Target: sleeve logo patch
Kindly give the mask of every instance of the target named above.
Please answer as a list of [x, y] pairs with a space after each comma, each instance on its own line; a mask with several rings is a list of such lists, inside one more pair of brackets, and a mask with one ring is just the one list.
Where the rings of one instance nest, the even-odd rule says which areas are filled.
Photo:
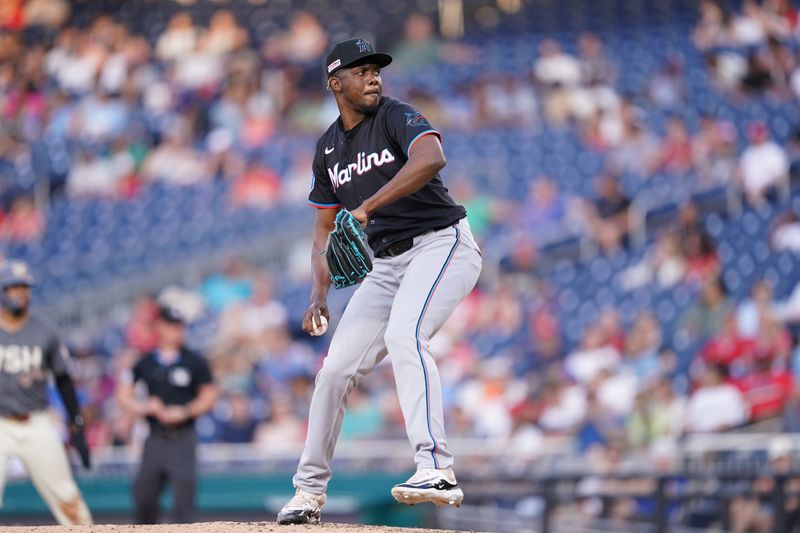
[[407, 126], [423, 126], [430, 127], [430, 125], [426, 119], [422, 116], [420, 112], [415, 112], [413, 113], [405, 113]]

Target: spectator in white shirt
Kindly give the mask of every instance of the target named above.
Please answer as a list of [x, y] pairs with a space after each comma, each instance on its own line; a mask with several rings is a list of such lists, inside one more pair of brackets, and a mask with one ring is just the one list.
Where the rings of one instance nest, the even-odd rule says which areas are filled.
[[580, 346], [566, 357], [565, 366], [568, 375], [580, 383], [587, 384], [595, 379], [602, 370], [616, 371], [621, 361], [621, 356], [619, 352], [605, 337], [602, 330], [596, 324], [586, 329]]
[[551, 86], [557, 84], [564, 86], [573, 86], [578, 85], [581, 80], [581, 66], [579, 61], [573, 56], [562, 51], [561, 47], [557, 41], [548, 38], [539, 45], [539, 57], [534, 66], [534, 73], [537, 81], [545, 85]]
[[96, 53], [88, 35], [68, 29], [59, 36], [57, 45], [47, 55], [46, 63], [48, 72], [56, 79], [60, 88], [71, 95], [82, 95], [88, 93], [93, 87], [102, 58]]
[[191, 130], [189, 124], [181, 119], [177, 119], [165, 132], [163, 142], [154, 150], [150, 152], [143, 164], [142, 173], [145, 181], [160, 181], [177, 185], [187, 185], [202, 182], [211, 178], [211, 171], [207, 156], [194, 148], [191, 142]]
[[573, 385], [559, 378], [555, 379], [545, 384], [542, 400], [542, 409], [538, 421], [540, 427], [547, 432], [558, 433], [572, 432], [584, 420], [587, 412], [587, 401], [585, 389], [577, 385]]
[[765, 200], [765, 195], [777, 187], [783, 187], [788, 183], [789, 169], [789, 159], [785, 149], [770, 139], [766, 125], [761, 122], [754, 122], [748, 125], [748, 134], [749, 144], [742, 154], [739, 163], [739, 176], [743, 191], [749, 203], [753, 205], [761, 205]]
[[631, 369], [623, 368], [615, 372], [608, 369], [601, 370], [592, 384], [598, 404], [608, 412], [618, 417], [625, 417], [632, 412], [640, 383], [636, 374]]
[[686, 423], [686, 432], [691, 433], [705, 433], [720, 432], [732, 429], [746, 422], [748, 417], [746, 405], [739, 389], [725, 381], [726, 373], [724, 367], [709, 364], [705, 369], [700, 387], [692, 393], [687, 404]]
[[778, 216], [773, 223], [770, 236], [770, 243], [774, 250], [781, 251], [787, 251], [796, 253], [800, 253], [800, 218], [793, 211], [788, 211]]
[[159, 58], [164, 61], [172, 61], [179, 60], [191, 52], [195, 49], [199, 39], [199, 33], [193, 22], [191, 15], [185, 12], [178, 12], [170, 20], [167, 28], [159, 38], [156, 47], [156, 53]]
[[558, 124], [564, 123], [569, 117], [571, 110], [571, 93], [579, 84], [581, 80], [581, 65], [577, 58], [562, 51], [560, 45], [555, 40], [547, 39], [539, 45], [539, 57], [536, 61], [533, 68], [534, 76], [537, 82], [546, 88], [544, 103], [545, 115], [550, 122]]
[[202, 47], [209, 53], [219, 55], [223, 55], [240, 49], [248, 43], [249, 39], [247, 32], [239, 24], [232, 12], [228, 10], [220, 10], [215, 12], [210, 21], [208, 30], [202, 39]]

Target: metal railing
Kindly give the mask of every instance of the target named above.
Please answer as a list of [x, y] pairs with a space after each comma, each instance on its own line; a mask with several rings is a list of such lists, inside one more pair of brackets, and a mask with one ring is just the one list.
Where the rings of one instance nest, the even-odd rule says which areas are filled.
[[[647, 242], [648, 223], [647, 223], [648, 215], [657, 209], [661, 209], [709, 194], [718, 193], [724, 204], [724, 211], [730, 215], [737, 216], [741, 214], [743, 206], [741, 193], [735, 187], [724, 186], [687, 188], [679, 190], [670, 197], [660, 197], [654, 201], [652, 192], [640, 193], [634, 197], [628, 211], [628, 221], [631, 240], [635, 247], [642, 248]], [[781, 187], [781, 196], [789, 197], [788, 180], [785, 190]]]
[[[534, 454], [524, 452], [506, 439], [461, 438], [451, 440], [448, 446], [459, 459], [460, 463], [469, 464], [481, 463], [485, 465], [550, 460], [574, 453], [573, 440], [567, 437], [549, 437], [542, 440]], [[274, 471], [287, 463], [295, 467], [302, 451], [302, 443], [287, 446], [281, 442], [277, 448], [259, 444], [223, 444], [215, 443], [198, 445], [198, 462], [201, 470], [216, 470], [228, 468], [234, 465], [253, 471]], [[392, 469], [404, 469], [413, 468], [413, 449], [406, 439], [359, 439], [355, 440], [343, 440], [337, 444], [334, 460], [344, 468], [382, 469], [390, 465]], [[118, 447], [106, 446], [93, 449], [93, 471], [86, 476], [126, 471], [136, 466], [140, 457], [141, 449], [139, 445]]]
[[[778, 438], [794, 460], [800, 458], [800, 434], [750, 433], [729, 433], [691, 436], [676, 444], [675, 468], [660, 471], [649, 461], [625, 461], [612, 469], [598, 470], [587, 458], [576, 451], [574, 439], [563, 437], [545, 437], [535, 448], [521, 447], [510, 439], [451, 438], [450, 447], [456, 457], [456, 472], [467, 497], [465, 506], [457, 512], [443, 508], [438, 515], [439, 527], [499, 532], [626, 531], [634, 532], [697, 531], [685, 518], [693, 503], [699, 501], [716, 501], [719, 508], [718, 522], [724, 531], [731, 527], [731, 502], [738, 498], [755, 498], [774, 506], [774, 531], [784, 531], [789, 517], [781, 503], [795, 494], [791, 480], [800, 479], [800, 469], [771, 470], [766, 453]], [[288, 484], [301, 452], [301, 445], [269, 450], [252, 445], [205, 444], [200, 446], [198, 456], [201, 474], [219, 476], [285, 476]], [[337, 447], [333, 468], [339, 474], [362, 472], [392, 472], [401, 478], [414, 468], [412, 448], [405, 439], [342, 440]], [[135, 447], [109, 447], [94, 450], [95, 468], [90, 474], [79, 470], [80, 479], [117, 479], [123, 483], [131, 477], [139, 462], [141, 452]], [[652, 510], [649, 516], [638, 516], [622, 525], [609, 512], [620, 499], [648, 499]], [[588, 499], [598, 501], [602, 511], [588, 517], [582, 517], [576, 502]], [[762, 459], [743, 459], [737, 464], [722, 456], [760, 454]], [[774, 483], [766, 490], [754, 481], [769, 479]]]
[[[522, 446], [510, 439], [500, 438], [451, 438], [448, 447], [458, 459], [459, 465], [469, 465], [471, 472], [483, 475], [487, 473], [535, 473], [540, 476], [573, 475], [590, 471], [591, 465], [587, 457], [578, 453], [574, 439], [567, 436], [545, 436], [534, 447]], [[702, 460], [707, 467], [706, 457], [724, 453], [748, 453], [767, 452], [777, 438], [787, 452], [796, 454], [800, 460], [800, 433], [788, 434], [764, 433], [722, 433], [716, 434], [688, 436], [675, 445], [673, 458], [676, 464]], [[274, 464], [297, 461], [302, 451], [302, 443], [273, 447], [269, 444], [227, 444], [215, 443], [198, 445], [198, 459], [201, 467], [215, 468], [233, 463], [244, 464], [257, 468], [271, 469]], [[355, 439], [339, 441], [334, 458], [343, 464], [362, 464], [370, 468], [375, 465], [398, 464], [412, 467], [413, 450], [406, 439]], [[140, 446], [106, 446], [93, 449], [95, 472], [135, 465], [139, 458]], [[615, 471], [619, 475], [637, 474], [650, 466], [649, 460]]]
[[206, 275], [219, 270], [233, 258], [242, 258], [255, 267], [271, 272], [280, 272], [286, 268], [287, 251], [295, 244], [310, 234], [311, 214], [305, 210], [293, 215], [292, 224], [278, 232], [263, 235], [222, 248], [212, 254], [199, 254], [153, 272], [146, 272], [139, 275], [117, 280], [101, 288], [79, 294], [70, 295], [36, 308], [63, 332], [68, 333], [77, 329], [91, 333], [107, 325], [109, 319], [122, 319], [129, 311], [138, 296], [148, 293], [155, 294], [168, 285], [186, 286], [199, 283]]
[[[597, 472], [592, 470], [565, 473], [551, 472], [541, 474], [534, 471], [517, 477], [489, 478], [475, 476], [468, 472], [459, 474], [459, 482], [471, 503], [466, 515], [456, 515], [446, 509], [442, 511], [441, 525], [452, 529], [477, 529], [504, 533], [519, 532], [544, 533], [568, 531], [643, 532], [656, 533], [699, 530], [698, 526], [692, 526], [692, 503], [697, 502], [714, 502], [719, 510], [714, 521], [717, 525], [714, 531], [731, 531], [733, 523], [730, 504], [737, 499], [763, 501], [772, 507], [772, 532], [788, 531], [789, 513], [785, 505], [787, 497], [800, 495], [789, 488], [789, 482], [800, 479], [800, 470], [780, 471], [761, 469], [722, 471], [707, 473], [683, 468], [665, 472], [647, 470], [616, 472]], [[653, 510], [649, 516], [636, 515], [623, 519], [613, 517], [615, 504], [626, 500], [648, 500]], [[593, 500], [594, 511], [582, 516], [581, 504]], [[767, 481], [770, 485], [767, 489], [759, 487], [759, 481]], [[517, 503], [509, 509], [507, 502]]]
[[[731, 509], [733, 502], [739, 500], [758, 501], [772, 508], [772, 532], [788, 531], [794, 518], [785, 504], [788, 497], [800, 496], [796, 486], [800, 480], [800, 434], [752, 433], [727, 433], [689, 436], [678, 444], [673, 469], [661, 470], [646, 462], [622, 463], [609, 471], [599, 471], [581, 456], [540, 456], [537, 463], [529, 463], [513, 475], [499, 468], [496, 476], [470, 470], [459, 473], [459, 482], [469, 496], [470, 505], [464, 512], [445, 509], [440, 512], [440, 525], [451, 529], [473, 529], [499, 532], [548, 533], [552, 531], [658, 533], [669, 531], [689, 533], [708, 529], [691, 525], [692, 505], [697, 502], [711, 502], [719, 508], [716, 531], [730, 531], [734, 525]], [[649, 517], [635, 516], [634, 520], [622, 523], [612, 517], [614, 504], [625, 499], [649, 500], [653, 511]], [[597, 516], [580, 517], [578, 501], [594, 500], [601, 510]], [[782, 456], [789, 458], [791, 466], [776, 466], [770, 462], [778, 438]], [[512, 509], [502, 502], [518, 502]]]

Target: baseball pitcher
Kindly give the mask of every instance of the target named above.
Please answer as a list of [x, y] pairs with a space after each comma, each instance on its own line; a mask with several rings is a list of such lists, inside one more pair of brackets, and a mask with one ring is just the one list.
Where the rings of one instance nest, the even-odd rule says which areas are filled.
[[[460, 505], [463, 495], [452, 468], [454, 458], [448, 447], [444, 427], [441, 384], [429, 342], [457, 306], [471, 292], [481, 272], [482, 258], [465, 218], [465, 209], [453, 201], [438, 174], [445, 164], [440, 135], [419, 111], [406, 103], [382, 95], [381, 68], [392, 62], [389, 55], [375, 52], [370, 43], [360, 38], [337, 43], [327, 56], [325, 67], [328, 87], [336, 101], [340, 115], [318, 141], [313, 166], [313, 179], [309, 201], [317, 210], [312, 251], [313, 287], [303, 326], [308, 333], [318, 334], [329, 318], [327, 295], [331, 282], [338, 288], [360, 282], [334, 333], [327, 356], [317, 377], [310, 409], [307, 439], [293, 482], [297, 492], [278, 514], [279, 524], [318, 523], [331, 473], [330, 463], [340, 431], [348, 394], [386, 355], [390, 356], [407, 433], [414, 451], [417, 474], [392, 489], [392, 495], [403, 504], [429, 502], [439, 505]], [[374, 252], [374, 261], [368, 260], [361, 234]]]

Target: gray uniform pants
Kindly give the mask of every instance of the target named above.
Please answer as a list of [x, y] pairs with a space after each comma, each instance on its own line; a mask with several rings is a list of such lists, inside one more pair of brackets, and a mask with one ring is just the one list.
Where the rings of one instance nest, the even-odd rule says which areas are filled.
[[169, 436], [154, 432], [145, 440], [141, 466], [132, 486], [135, 505], [135, 519], [137, 524], [153, 524], [158, 523], [160, 511], [159, 499], [167, 481], [171, 483], [173, 502], [172, 523], [187, 523], [193, 521], [196, 479], [196, 435], [192, 428], [184, 428]]
[[373, 270], [353, 295], [333, 336], [328, 354], [317, 376], [309, 416], [308, 432], [303, 453], [293, 482], [296, 487], [316, 495], [325, 492], [331, 475], [330, 464], [345, 411], [347, 395], [386, 355], [390, 355], [407, 434], [415, 452], [414, 460], [418, 468], [447, 468], [453, 464], [453, 457], [447, 447], [444, 427], [440, 380], [435, 362], [429, 347], [431, 339], [458, 305], [475, 286], [483, 260], [465, 219], [453, 226], [416, 237], [410, 250], [396, 257], [375, 260]]

